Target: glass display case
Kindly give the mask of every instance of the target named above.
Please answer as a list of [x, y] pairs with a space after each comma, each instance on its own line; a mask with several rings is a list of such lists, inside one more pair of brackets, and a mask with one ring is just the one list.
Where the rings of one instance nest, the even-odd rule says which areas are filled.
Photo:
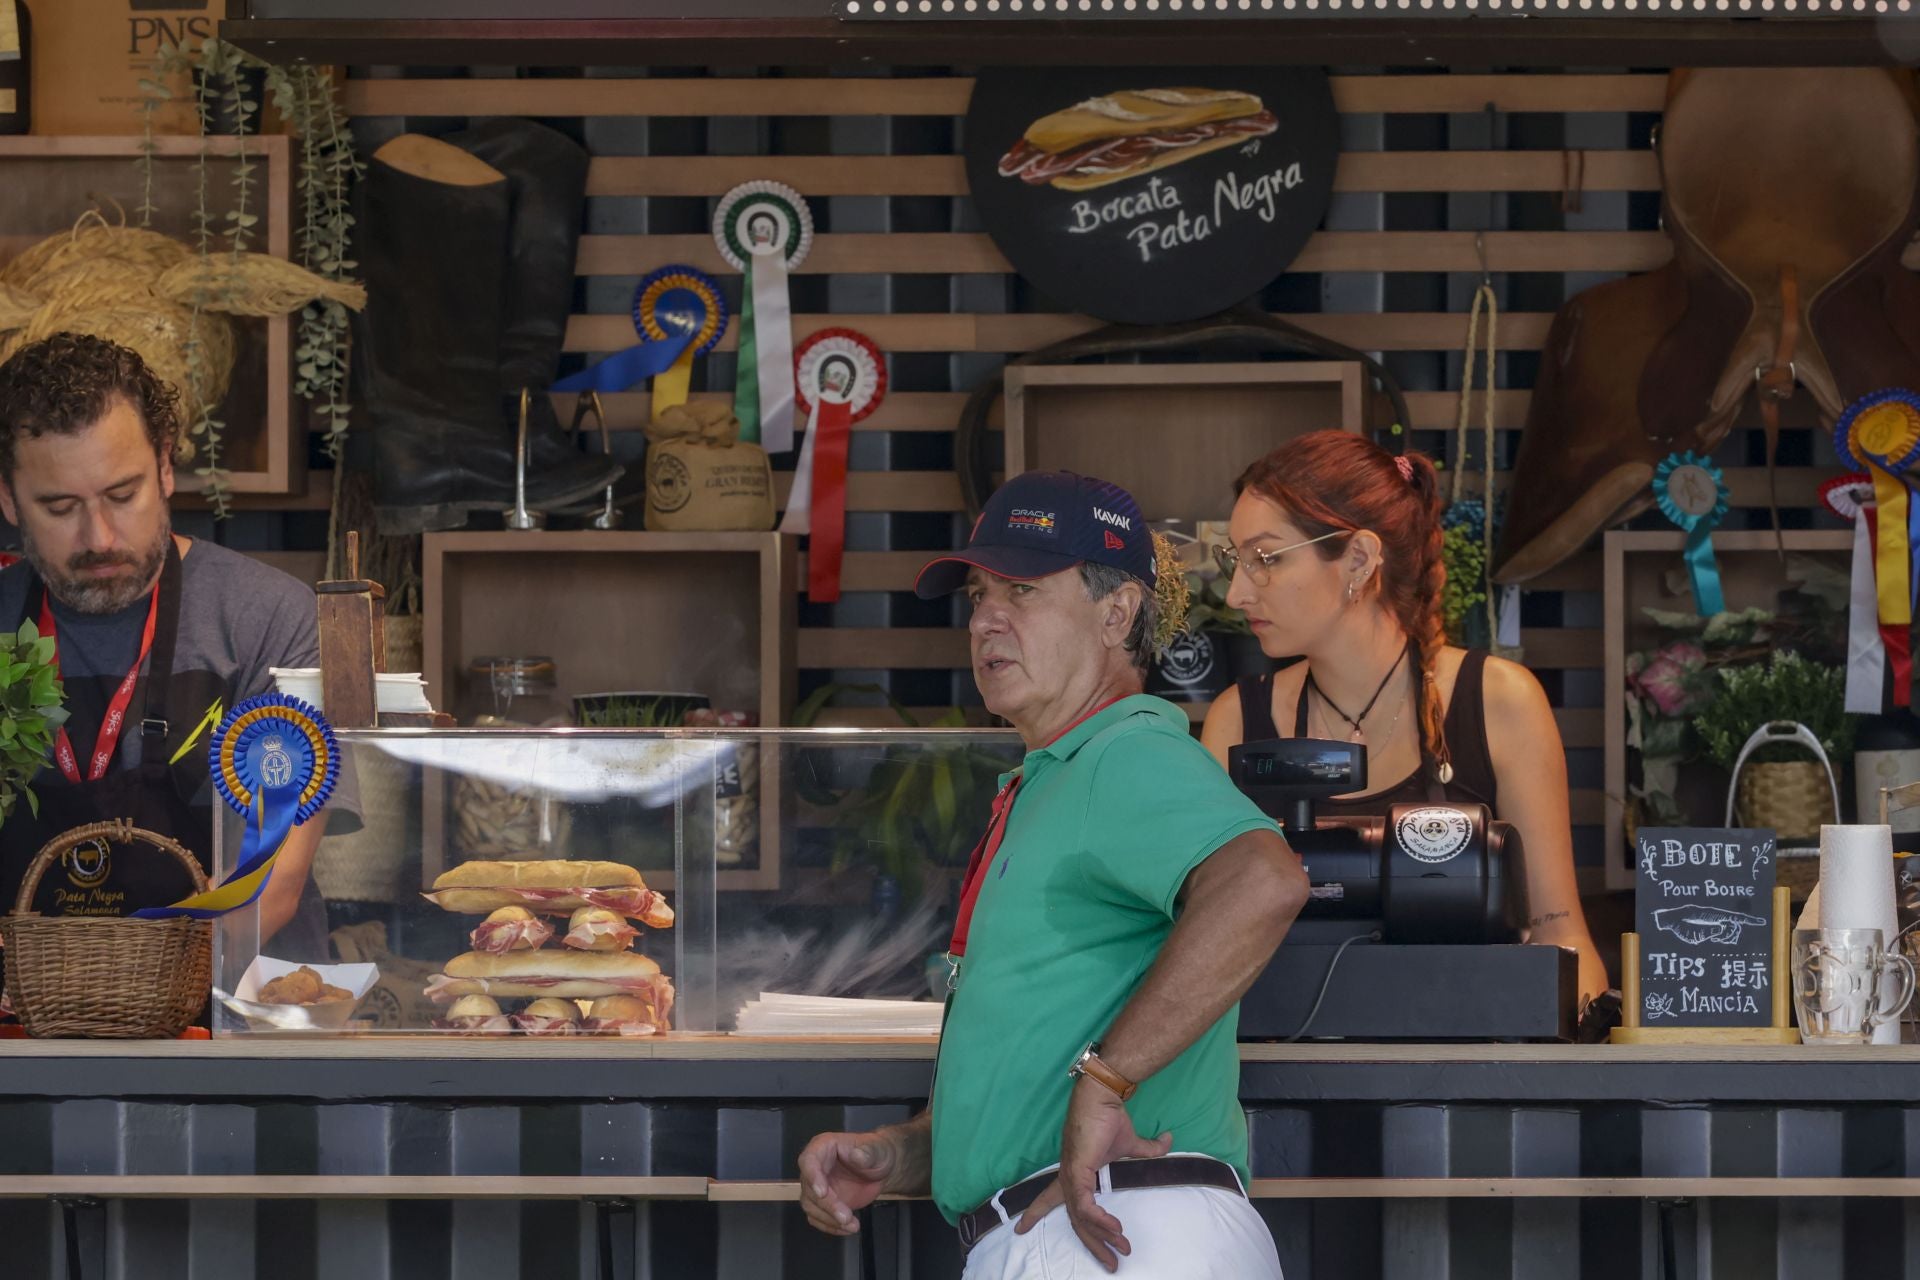
[[[499, 729], [341, 731], [342, 779], [309, 872], [276, 868], [303, 881], [292, 917], [265, 934], [258, 904], [222, 917], [215, 930], [214, 1034], [766, 1034], [931, 1034], [938, 1026], [946, 950], [962, 871], [985, 825], [999, 779], [1024, 753], [1011, 731]], [[219, 874], [229, 871], [243, 835], [242, 819], [226, 811], [215, 840]]]

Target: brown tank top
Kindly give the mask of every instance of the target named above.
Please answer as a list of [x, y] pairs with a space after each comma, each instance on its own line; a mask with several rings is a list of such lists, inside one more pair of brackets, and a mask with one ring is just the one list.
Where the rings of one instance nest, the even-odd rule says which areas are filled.
[[[1468, 649], [1463, 659], [1444, 720], [1444, 730], [1454, 769], [1452, 782], [1442, 785], [1434, 774], [1435, 763], [1423, 741], [1420, 767], [1396, 784], [1360, 798], [1327, 800], [1316, 804], [1316, 811], [1331, 816], [1384, 815], [1393, 804], [1429, 802], [1484, 803], [1498, 815], [1496, 779], [1487, 741], [1484, 705], [1484, 675], [1487, 653]], [[1241, 705], [1244, 742], [1271, 741], [1281, 736], [1272, 714], [1272, 674], [1242, 678], [1237, 684]], [[1303, 680], [1292, 737], [1305, 737], [1308, 731], [1308, 698]]]

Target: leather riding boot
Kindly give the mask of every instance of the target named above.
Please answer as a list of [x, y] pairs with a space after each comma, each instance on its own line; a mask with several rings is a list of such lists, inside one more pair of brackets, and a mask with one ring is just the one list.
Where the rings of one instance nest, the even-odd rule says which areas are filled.
[[[357, 394], [366, 411], [374, 466], [376, 515], [383, 533], [401, 534], [462, 527], [475, 510], [507, 510], [514, 506], [518, 393], [504, 397], [503, 380], [537, 375], [526, 341], [508, 336], [517, 324], [516, 246], [544, 227], [516, 214], [513, 181], [470, 155], [435, 140], [407, 136], [376, 152], [359, 189], [359, 259], [370, 300], [357, 325], [354, 371]], [[534, 444], [527, 473], [527, 504], [534, 509], [581, 501], [621, 474], [618, 464], [571, 449]]]
[[[580, 146], [560, 132], [527, 120], [492, 119], [444, 138], [504, 174], [510, 186], [511, 223], [506, 322], [500, 349], [499, 383], [503, 420], [516, 426], [519, 393], [523, 387], [543, 392], [555, 378], [573, 302], [578, 240], [584, 216], [589, 156]], [[529, 427], [529, 477], [580, 472], [582, 450], [572, 434], [562, 431], [549, 396], [537, 394], [531, 407]], [[592, 466], [611, 482], [610, 465], [593, 441], [590, 451]], [[596, 493], [572, 503], [591, 505], [600, 498]], [[558, 499], [545, 504], [548, 511], [569, 503]]]

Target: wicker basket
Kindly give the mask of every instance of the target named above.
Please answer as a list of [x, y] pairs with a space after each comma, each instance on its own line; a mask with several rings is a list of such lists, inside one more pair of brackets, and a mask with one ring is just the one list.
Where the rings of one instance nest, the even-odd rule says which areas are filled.
[[1797, 842], [1817, 838], [1821, 825], [1836, 822], [1826, 768], [1820, 763], [1807, 761], [1747, 764], [1738, 781], [1737, 809], [1748, 826], [1773, 829], [1782, 842]]
[[197, 892], [207, 888], [207, 879], [195, 857], [177, 842], [122, 820], [79, 827], [54, 838], [39, 851], [25, 878], [13, 913], [0, 921], [7, 991], [28, 1035], [38, 1038], [175, 1038], [193, 1021], [208, 999], [212, 971], [210, 922], [183, 918], [149, 920], [115, 917], [46, 917], [29, 910], [46, 870], [64, 853], [89, 840], [103, 839], [119, 843], [141, 841], [177, 858], [190, 872]]

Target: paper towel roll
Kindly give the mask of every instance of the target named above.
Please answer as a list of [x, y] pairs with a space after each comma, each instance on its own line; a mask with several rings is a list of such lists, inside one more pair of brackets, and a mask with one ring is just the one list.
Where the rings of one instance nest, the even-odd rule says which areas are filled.
[[[1821, 826], [1819, 884], [1802, 918], [1801, 928], [1879, 928], [1890, 948], [1898, 932], [1891, 826], [1876, 824], [1843, 825], [1831, 824]], [[1900, 1044], [1900, 1019], [1876, 1029], [1874, 1044]]]

